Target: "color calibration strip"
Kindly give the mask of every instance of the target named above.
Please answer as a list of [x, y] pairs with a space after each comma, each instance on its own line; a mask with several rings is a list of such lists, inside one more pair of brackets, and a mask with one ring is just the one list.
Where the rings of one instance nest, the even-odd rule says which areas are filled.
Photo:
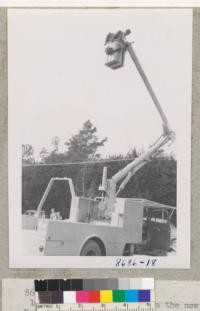
[[36, 292], [36, 304], [60, 304], [65, 303], [63, 304], [78, 303], [78, 304], [85, 303], [133, 303], [148, 302], [154, 302], [155, 300], [154, 290], [95, 290], [87, 291], [84, 290], [80, 291], [48, 291]]
[[90, 303], [94, 304], [98, 303], [102, 304], [107, 303], [147, 303], [155, 301], [154, 286], [154, 279], [149, 278], [138, 279], [89, 279], [81, 280], [83, 279], [53, 280], [35, 280], [36, 304], [69, 304], [78, 303], [76, 304]]

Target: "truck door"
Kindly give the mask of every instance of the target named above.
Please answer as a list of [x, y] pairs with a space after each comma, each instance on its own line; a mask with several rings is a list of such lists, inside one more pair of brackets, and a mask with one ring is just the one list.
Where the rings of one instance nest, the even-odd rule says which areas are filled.
[[170, 225], [168, 211], [166, 210], [157, 210], [152, 209], [148, 212], [149, 216], [147, 219], [147, 247], [151, 249], [169, 250], [170, 248]]

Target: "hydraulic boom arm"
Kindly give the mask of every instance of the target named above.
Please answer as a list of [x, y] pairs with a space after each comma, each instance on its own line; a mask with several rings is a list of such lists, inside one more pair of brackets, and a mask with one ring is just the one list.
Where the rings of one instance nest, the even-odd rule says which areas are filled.
[[[163, 133], [157, 140], [146, 152], [142, 154], [118, 172], [110, 179], [105, 183], [105, 175], [104, 178], [104, 185], [102, 185], [101, 189], [105, 189], [105, 200], [107, 205], [107, 209], [112, 211], [114, 208], [114, 202], [117, 195], [125, 186], [133, 175], [142, 167], [149, 161], [157, 155], [161, 147], [170, 141], [174, 141], [175, 137], [174, 133], [171, 129], [168, 122], [167, 118], [161, 106], [145, 73], [133, 48], [131, 42], [126, 41], [126, 36], [130, 34], [130, 30], [126, 30], [125, 32], [119, 31], [115, 34], [111, 33], [108, 34], [105, 43], [106, 47], [105, 51], [108, 57], [106, 65], [112, 69], [116, 69], [122, 67], [124, 62], [124, 55], [127, 50], [140, 75], [159, 114], [162, 120], [163, 126]], [[121, 180], [123, 181], [116, 192], [116, 183]]]

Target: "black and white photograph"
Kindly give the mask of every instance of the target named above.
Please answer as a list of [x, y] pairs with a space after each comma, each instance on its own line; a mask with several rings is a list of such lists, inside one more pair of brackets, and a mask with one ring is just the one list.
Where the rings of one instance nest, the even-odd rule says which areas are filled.
[[190, 186], [192, 50], [192, 11], [188, 9], [8, 9], [8, 61], [9, 145], [9, 231], [10, 266], [16, 268], [78, 268], [190, 268]]

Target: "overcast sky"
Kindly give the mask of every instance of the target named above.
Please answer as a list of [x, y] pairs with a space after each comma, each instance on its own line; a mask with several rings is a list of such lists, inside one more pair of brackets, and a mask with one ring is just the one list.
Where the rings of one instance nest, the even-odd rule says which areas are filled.
[[[105, 137], [109, 138], [106, 144], [100, 151], [103, 156], [121, 153], [125, 154], [134, 147], [138, 149], [146, 148], [162, 133], [161, 120], [128, 54], [126, 56], [125, 67], [114, 71], [104, 65], [106, 60], [104, 42], [107, 33], [129, 28], [133, 33], [127, 38], [134, 43], [134, 48], [171, 124], [178, 138], [184, 125], [184, 120], [190, 108], [191, 96], [191, 42], [192, 22], [190, 10], [138, 10], [115, 9], [87, 10], [54, 10], [19, 9], [14, 11], [10, 10], [8, 17], [8, 52], [9, 74], [9, 108], [12, 115], [12, 121], [19, 132], [21, 143], [33, 144], [36, 154], [44, 147], [50, 150], [52, 137], [58, 136], [61, 141], [61, 147], [72, 135], [77, 133], [88, 118], [97, 128], [100, 139]], [[170, 150], [175, 151], [175, 144]]]

